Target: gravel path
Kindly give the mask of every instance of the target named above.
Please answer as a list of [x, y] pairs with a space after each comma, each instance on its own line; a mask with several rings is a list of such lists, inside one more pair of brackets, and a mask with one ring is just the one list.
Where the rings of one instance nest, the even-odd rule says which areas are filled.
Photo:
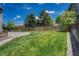
[[8, 32], [8, 37], [6, 39], [2, 38], [3, 39], [5, 39], [0, 41], [0, 45], [1, 45], [17, 37], [24, 36], [25, 35], [29, 35], [31, 33], [29, 32]]

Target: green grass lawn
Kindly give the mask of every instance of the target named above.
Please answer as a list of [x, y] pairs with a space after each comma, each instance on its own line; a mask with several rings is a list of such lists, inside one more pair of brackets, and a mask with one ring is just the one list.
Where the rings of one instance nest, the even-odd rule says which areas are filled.
[[25, 56], [23, 55], [28, 56], [35, 56], [33, 55], [38, 56], [57, 56], [62, 55], [60, 56], [66, 55], [66, 52], [67, 48], [66, 50], [67, 45], [66, 40], [67, 40], [67, 36], [66, 32], [58, 32], [46, 31], [44, 32], [33, 32], [29, 35], [28, 36], [24, 36], [16, 38], [9, 42], [1, 46], [0, 47], [0, 55], [7, 55], [12, 56], [10, 55], [18, 56], [16, 55], [21, 56]]

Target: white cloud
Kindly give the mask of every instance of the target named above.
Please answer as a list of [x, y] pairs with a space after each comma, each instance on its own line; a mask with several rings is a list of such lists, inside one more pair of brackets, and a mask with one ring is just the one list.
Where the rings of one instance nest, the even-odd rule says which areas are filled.
[[21, 18], [21, 16], [19, 15], [17, 15], [16, 18]]
[[49, 13], [54, 13], [56, 12], [52, 10], [52, 11], [47, 10], [44, 12]]
[[15, 20], [19, 18], [21, 18], [21, 16], [20, 15], [16, 15], [16, 17], [12, 19], [16, 19]]

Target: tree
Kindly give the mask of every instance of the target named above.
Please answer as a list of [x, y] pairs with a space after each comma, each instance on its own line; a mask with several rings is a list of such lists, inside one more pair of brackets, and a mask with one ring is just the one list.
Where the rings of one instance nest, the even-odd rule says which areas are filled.
[[49, 15], [47, 18], [47, 25], [52, 25], [53, 23], [53, 21]]
[[52, 22], [51, 18], [45, 10], [43, 10], [40, 14], [41, 25], [46, 26], [53, 24], [52, 23]]
[[10, 20], [7, 24], [7, 28], [10, 30], [12, 30], [14, 27], [14, 23], [11, 21]]
[[56, 18], [56, 23], [59, 24], [61, 22], [60, 15]]
[[24, 24], [25, 26], [34, 27], [36, 26], [36, 22], [35, 17], [33, 14], [30, 14], [30, 16], [29, 14], [25, 20]]
[[70, 25], [75, 24], [75, 18], [76, 20], [75, 15], [76, 15], [75, 12], [71, 11], [66, 11], [60, 16], [61, 24], [62, 25]]
[[61, 28], [65, 29], [66, 28], [67, 30], [67, 27], [70, 31], [72, 25], [75, 24], [75, 18], [76, 20], [75, 14], [76, 16], [75, 12], [71, 11], [66, 11], [59, 16], [57, 18], [56, 22], [60, 24]]

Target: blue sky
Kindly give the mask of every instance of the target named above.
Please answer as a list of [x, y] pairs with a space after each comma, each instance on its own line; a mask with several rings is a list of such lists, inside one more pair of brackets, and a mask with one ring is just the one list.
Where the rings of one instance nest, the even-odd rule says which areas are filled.
[[52, 19], [53, 20], [55, 21], [57, 16], [63, 12], [68, 9], [70, 4], [64, 3], [6, 3], [8, 4], [4, 3], [6, 4], [0, 4], [0, 7], [3, 7], [3, 14], [4, 18], [3, 16], [4, 20], [4, 23], [7, 24], [7, 22], [11, 20], [12, 21], [17, 25], [23, 24], [24, 21], [27, 16], [28, 15], [32, 13], [36, 16], [39, 16], [41, 11], [43, 10], [47, 10], [46, 11], [50, 16]]

